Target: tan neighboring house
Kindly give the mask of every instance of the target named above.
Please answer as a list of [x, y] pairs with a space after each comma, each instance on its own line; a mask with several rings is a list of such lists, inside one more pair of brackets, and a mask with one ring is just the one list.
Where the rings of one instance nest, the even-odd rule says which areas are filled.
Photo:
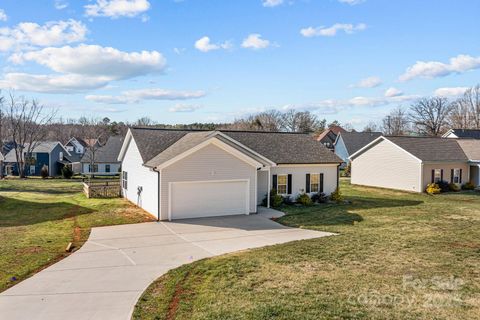
[[301, 193], [312, 194], [322, 192], [329, 196], [338, 186], [338, 167], [342, 161], [332, 152], [308, 134], [272, 132], [174, 130], [150, 128], [129, 128], [118, 158], [122, 163], [122, 195], [160, 220], [246, 214], [257, 213], [257, 207], [273, 188], [282, 196], [294, 198]]
[[416, 192], [423, 192], [429, 183], [443, 181], [462, 185], [470, 181], [478, 184], [478, 159], [472, 159], [479, 157], [478, 151], [473, 144], [468, 143], [469, 140], [446, 139], [431, 137], [381, 136], [349, 157], [352, 163], [351, 174], [351, 184], [388, 188]]

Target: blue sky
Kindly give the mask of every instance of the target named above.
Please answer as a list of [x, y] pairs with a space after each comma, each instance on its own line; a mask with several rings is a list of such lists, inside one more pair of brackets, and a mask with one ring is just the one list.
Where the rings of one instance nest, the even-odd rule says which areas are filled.
[[438, 94], [453, 98], [467, 88], [480, 82], [480, 44], [478, 34], [478, 16], [480, 2], [475, 0], [430, 1], [340, 0], [208, 0], [103, 0], [81, 1], [58, 0], [26, 1], [3, 0], [0, 4], [0, 60], [2, 71], [0, 86], [3, 90], [15, 90], [16, 94], [36, 98], [46, 105], [57, 107], [61, 116], [75, 118], [82, 116], [108, 117], [117, 121], [132, 121], [145, 115], [161, 123], [221, 122], [268, 109], [287, 110], [291, 108], [310, 111], [330, 121], [335, 119], [361, 129], [371, 120], [378, 121], [396, 105], [407, 106], [418, 97]]

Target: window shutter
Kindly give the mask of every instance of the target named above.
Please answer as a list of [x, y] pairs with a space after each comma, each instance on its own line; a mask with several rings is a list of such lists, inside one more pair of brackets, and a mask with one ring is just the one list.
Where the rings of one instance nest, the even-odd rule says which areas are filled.
[[272, 176], [273, 180], [272, 185], [272, 189], [278, 190], [277, 189], [277, 175], [274, 175]]
[[431, 183], [434, 183], [435, 174], [435, 170], [433, 169], [432, 168], [431, 175]]
[[322, 172], [320, 175], [320, 192], [323, 192], [324, 190], [324, 175]]
[[441, 169], [441, 179], [439, 180], [443, 181], [443, 177], [445, 177], [443, 175], [443, 171], [445, 170]]
[[292, 194], [292, 175], [290, 174], [288, 174], [287, 187], [287, 194]]
[[460, 173], [459, 182], [462, 183], [462, 169], [460, 169]]
[[310, 174], [306, 174], [306, 189], [305, 187], [306, 193], [310, 193]]
[[454, 181], [454, 169], [451, 169], [451, 177], [450, 182], [453, 183]]

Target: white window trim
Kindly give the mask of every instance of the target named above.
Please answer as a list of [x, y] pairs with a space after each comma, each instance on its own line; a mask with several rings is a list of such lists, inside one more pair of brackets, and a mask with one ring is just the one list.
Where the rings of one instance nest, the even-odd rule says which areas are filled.
[[[453, 171], [454, 175], [453, 173], [453, 183], [458, 184], [460, 184], [460, 175], [461, 169], [459, 168], [454, 168]], [[455, 181], [456, 179], [457, 177], [457, 181]]]
[[[442, 169], [434, 169], [434, 183], [437, 183], [442, 181], [442, 177], [441, 175]], [[438, 173], [438, 178], [439, 178], [437, 182], [437, 171]]]
[[[288, 194], [288, 174], [277, 174], [277, 184], [276, 188], [277, 194], [284, 196], [287, 196]], [[279, 182], [280, 179], [279, 178], [280, 176], [284, 176], [286, 180], [284, 186], [285, 184], [285, 193], [280, 193], [279, 190], [278, 186], [280, 185]], [[283, 187], [283, 184], [282, 185]]]
[[[321, 173], [309, 173], [310, 175], [310, 193], [316, 193], [320, 192], [320, 179], [321, 181], [320, 177]], [[318, 189], [317, 191], [313, 191], [312, 186], [312, 176], [314, 175], [318, 175], [318, 181], [317, 186], [318, 184]]]

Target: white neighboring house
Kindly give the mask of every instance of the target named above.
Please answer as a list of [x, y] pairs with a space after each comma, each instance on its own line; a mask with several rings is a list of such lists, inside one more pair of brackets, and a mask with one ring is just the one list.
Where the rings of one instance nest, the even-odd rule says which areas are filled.
[[334, 143], [334, 150], [335, 154], [341, 158], [346, 164], [350, 161], [349, 157], [356, 152], [377, 138], [383, 134], [380, 132], [349, 132], [345, 131], [338, 134]]
[[342, 160], [308, 134], [236, 131], [209, 131], [175, 130], [148, 128], [130, 128], [126, 136], [118, 159], [122, 162], [122, 192], [125, 198], [146, 210], [160, 220], [257, 213], [257, 207], [272, 189], [276, 189], [280, 195], [295, 198], [298, 194], [323, 192], [328, 195], [338, 187], [338, 168]]
[[121, 163], [118, 159], [118, 156], [122, 147], [123, 141], [123, 137], [117, 136], [111, 136], [104, 145], [99, 147], [92, 154], [91, 149], [87, 149], [81, 160], [82, 169], [82, 173], [86, 175], [102, 175], [106, 176], [111, 175], [116, 175], [120, 174]]

